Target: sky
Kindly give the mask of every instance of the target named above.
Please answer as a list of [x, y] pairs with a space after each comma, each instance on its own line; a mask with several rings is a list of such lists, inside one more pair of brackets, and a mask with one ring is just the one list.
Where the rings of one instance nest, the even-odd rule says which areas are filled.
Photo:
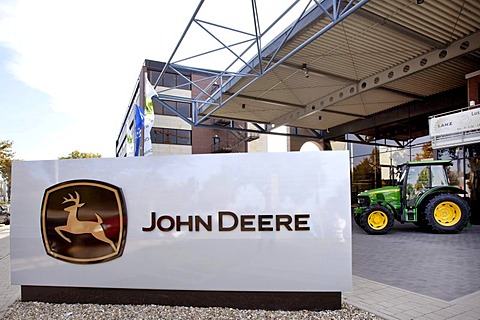
[[[168, 1], [150, 0], [129, 1], [123, 0], [0, 0], [0, 140], [12, 140], [16, 159], [27, 160], [50, 160], [65, 156], [76, 150], [89, 153], [98, 153], [105, 157], [115, 157], [115, 143], [142, 65], [145, 59], [168, 62], [199, 2], [195, 0]], [[251, 16], [251, 12], [233, 9], [231, 1], [207, 0], [200, 11], [205, 16], [215, 16], [218, 23], [230, 23], [236, 29]], [[268, 0], [260, 3], [266, 7], [258, 9], [264, 16], [280, 9], [279, 3], [286, 5], [292, 1]], [[184, 41], [181, 48], [184, 52], [193, 53], [199, 46], [190, 42], [195, 48], [188, 49], [188, 42]], [[219, 68], [217, 59], [211, 59], [205, 67]], [[193, 41], [198, 40], [198, 36], [194, 34]], [[275, 1], [275, 7], [267, 4]]]
[[[174, 1], [46, 0], [0, 0], [0, 140], [12, 140], [16, 159], [29, 160], [47, 160], [65, 156], [75, 150], [92, 153], [99, 153], [104, 157], [114, 157], [116, 139], [144, 59], [166, 61], [170, 56], [197, 5], [197, 1], [183, 1], [182, 6], [173, 6]], [[162, 28], [160, 21], [172, 22], [175, 28]]]

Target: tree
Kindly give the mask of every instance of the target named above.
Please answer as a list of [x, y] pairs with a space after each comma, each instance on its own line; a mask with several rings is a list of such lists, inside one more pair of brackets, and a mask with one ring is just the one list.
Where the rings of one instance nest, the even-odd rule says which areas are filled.
[[424, 159], [433, 159], [434, 153], [433, 155], [432, 143], [430, 142], [428, 142], [422, 145], [422, 153], [420, 154], [417, 153], [415, 157], [415, 160], [418, 161]]
[[67, 159], [72, 159], [89, 158], [100, 158], [102, 157], [101, 154], [95, 153], [84, 153], [77, 150], [76, 150], [72, 152], [67, 156], [63, 157], [59, 157], [60, 160]]
[[0, 175], [7, 184], [7, 194], [10, 199], [11, 181], [11, 174], [12, 164], [14, 153], [11, 149], [14, 142], [7, 140], [0, 141]]

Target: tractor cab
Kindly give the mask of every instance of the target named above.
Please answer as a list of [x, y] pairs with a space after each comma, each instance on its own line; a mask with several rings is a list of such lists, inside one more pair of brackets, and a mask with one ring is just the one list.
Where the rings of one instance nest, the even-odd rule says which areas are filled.
[[449, 186], [449, 182], [447, 174], [447, 167], [452, 164], [449, 160], [441, 161], [422, 161], [408, 162], [402, 166], [401, 175], [398, 184], [400, 188], [402, 202], [401, 206], [402, 212], [400, 219], [403, 222], [416, 222], [418, 219], [417, 212], [419, 201], [424, 194], [433, 188], [437, 189], [442, 187]]

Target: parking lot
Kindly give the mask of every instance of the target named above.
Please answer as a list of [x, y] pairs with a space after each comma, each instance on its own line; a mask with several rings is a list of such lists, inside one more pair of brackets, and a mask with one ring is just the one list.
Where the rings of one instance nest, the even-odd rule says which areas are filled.
[[352, 234], [353, 274], [357, 276], [439, 299], [449, 301], [457, 299], [480, 290], [480, 225], [468, 227], [458, 234], [435, 234], [421, 231], [413, 224], [402, 224], [395, 222], [394, 228], [388, 233], [384, 235], [372, 236], [367, 234], [354, 223]]

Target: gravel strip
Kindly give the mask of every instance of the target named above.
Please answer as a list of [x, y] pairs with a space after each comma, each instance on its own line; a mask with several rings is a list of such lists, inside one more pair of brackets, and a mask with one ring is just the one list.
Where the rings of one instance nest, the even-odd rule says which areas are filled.
[[18, 301], [9, 307], [4, 318], [5, 320], [14, 319], [100, 319], [173, 319], [284, 319], [292, 320], [309, 319], [369, 319], [382, 320], [378, 316], [345, 303], [342, 304], [342, 309], [333, 311], [329, 310], [323, 311], [276, 311], [254, 310], [243, 310], [228, 308], [217, 308], [179, 307], [152, 305], [109, 305], [87, 304], [58, 304], [34, 302], [22, 302]]

